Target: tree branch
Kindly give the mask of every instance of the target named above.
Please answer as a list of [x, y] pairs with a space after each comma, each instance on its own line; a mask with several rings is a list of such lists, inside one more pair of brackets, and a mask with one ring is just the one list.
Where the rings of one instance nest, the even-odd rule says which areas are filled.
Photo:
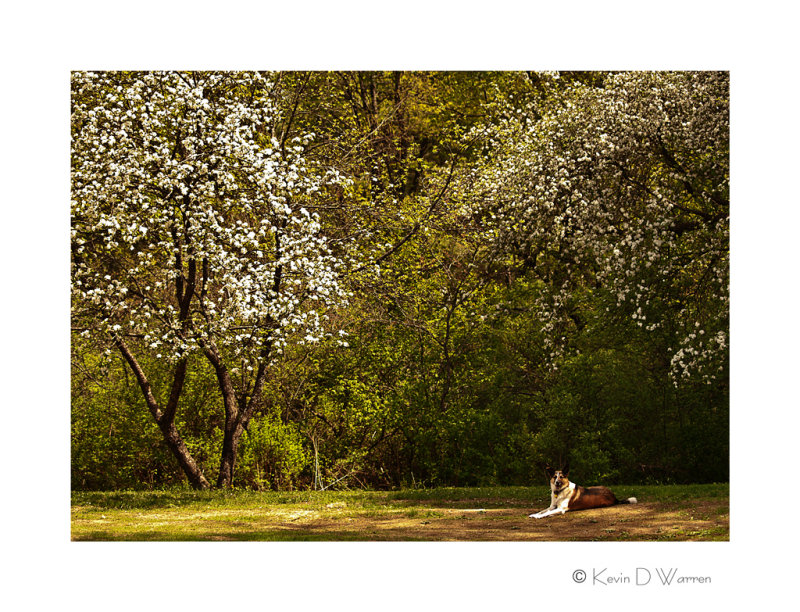
[[153, 393], [148, 379], [137, 360], [130, 350], [126, 343], [115, 333], [112, 339], [114, 344], [120, 351], [124, 358], [131, 368], [142, 391], [149, 409], [156, 422], [160, 424], [163, 418], [163, 414]]

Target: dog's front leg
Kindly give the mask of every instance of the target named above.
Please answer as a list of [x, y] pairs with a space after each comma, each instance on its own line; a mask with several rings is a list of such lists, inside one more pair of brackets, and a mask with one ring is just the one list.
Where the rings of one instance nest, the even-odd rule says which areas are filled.
[[549, 508], [534, 514], [530, 514], [528, 518], [533, 518], [537, 519], [544, 518], [556, 513], [560, 510], [555, 506], [548, 507]]

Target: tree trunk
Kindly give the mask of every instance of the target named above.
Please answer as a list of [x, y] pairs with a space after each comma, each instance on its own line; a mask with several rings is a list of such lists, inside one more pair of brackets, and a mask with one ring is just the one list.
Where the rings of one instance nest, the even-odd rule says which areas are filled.
[[143, 394], [149, 410], [160, 429], [167, 445], [192, 485], [196, 489], [210, 489], [210, 484], [205, 477], [201, 468], [196, 462], [178, 432], [174, 422], [178, 401], [182, 391], [185, 378], [187, 363], [185, 358], [176, 364], [173, 376], [173, 381], [168, 401], [163, 410], [154, 396], [149, 380], [135, 357], [121, 338], [115, 337], [114, 342], [133, 371], [136, 377]]
[[203, 348], [204, 353], [215, 370], [225, 409], [225, 422], [223, 442], [217, 486], [221, 488], [230, 488], [233, 484], [234, 471], [240, 438], [261, 399], [262, 392], [267, 372], [266, 359], [269, 353], [269, 344], [262, 350], [262, 360], [258, 368], [248, 402], [248, 394], [243, 390], [240, 401], [230, 374], [213, 342]]
[[236, 459], [238, 451], [238, 445], [243, 428], [234, 426], [231, 430], [226, 429], [223, 440], [223, 444], [217, 486], [221, 488], [230, 488], [233, 483], [233, 478]]
[[159, 424], [166, 443], [177, 460], [182, 469], [189, 480], [193, 488], [200, 490], [205, 489], [209, 489], [211, 485], [205, 477], [203, 472], [192, 456], [188, 448], [182, 439], [173, 422], [163, 426]]

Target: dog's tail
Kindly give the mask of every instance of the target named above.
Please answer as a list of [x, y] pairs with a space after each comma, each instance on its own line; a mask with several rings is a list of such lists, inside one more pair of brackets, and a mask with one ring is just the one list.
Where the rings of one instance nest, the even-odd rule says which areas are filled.
[[618, 500], [618, 504], [634, 504], [638, 503], [638, 501], [636, 497], [630, 497], [624, 500]]

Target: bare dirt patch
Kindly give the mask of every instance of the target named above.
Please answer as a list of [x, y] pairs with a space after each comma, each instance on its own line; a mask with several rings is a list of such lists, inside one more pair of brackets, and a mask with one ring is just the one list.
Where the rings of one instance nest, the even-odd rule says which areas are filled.
[[291, 523], [283, 521], [274, 528], [296, 533], [298, 539], [313, 535], [315, 539], [339, 539], [346, 534], [349, 539], [389, 541], [552, 541], [679, 540], [684, 541], [727, 540], [729, 531], [728, 507], [726, 502], [706, 501], [690, 506], [659, 503], [644, 503], [568, 513], [537, 520], [528, 518], [528, 513], [518, 508], [463, 509], [424, 507], [413, 513], [386, 514], [377, 516], [324, 516], [307, 520], [297, 516]]
[[561, 514], [538, 520], [527, 516], [547, 506], [546, 498], [525, 488], [465, 489], [395, 492], [352, 492], [279, 494], [265, 493], [218, 494], [156, 493], [97, 493], [75, 494], [72, 507], [71, 534], [73, 540], [181, 541], [185, 540], [316, 541], [727, 541], [729, 537], [729, 498], [726, 484], [714, 485], [666, 485], [637, 487], [634, 491], [643, 503]]

